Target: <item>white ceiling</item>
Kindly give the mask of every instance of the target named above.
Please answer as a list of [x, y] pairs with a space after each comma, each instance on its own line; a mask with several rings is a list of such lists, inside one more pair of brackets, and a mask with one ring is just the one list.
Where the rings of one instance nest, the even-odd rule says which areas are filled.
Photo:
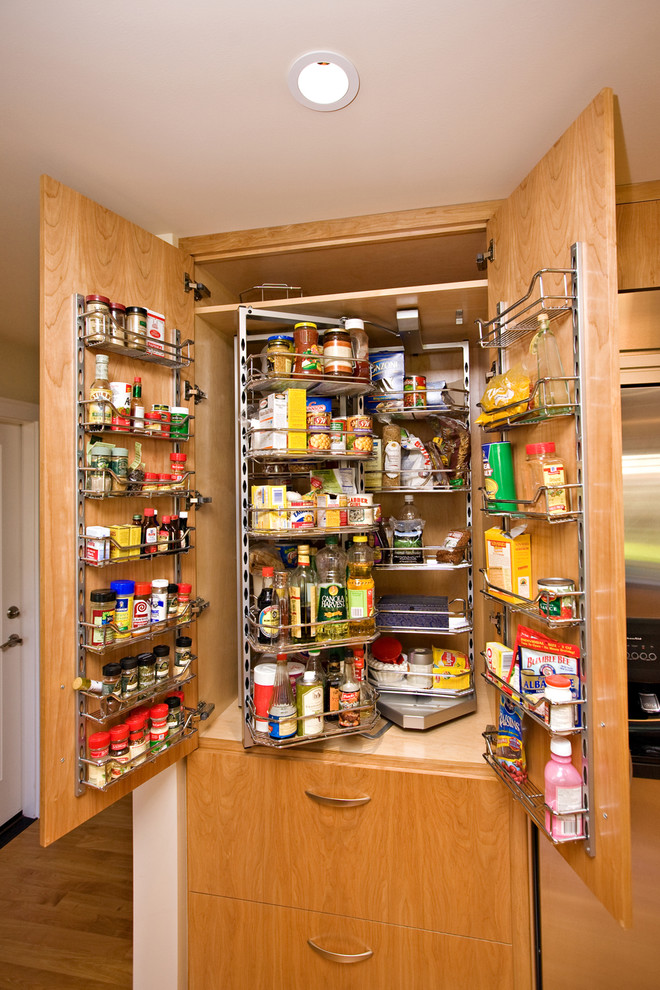
[[[36, 341], [38, 314], [38, 177], [43, 171], [154, 232], [184, 235], [505, 197], [601, 88], [611, 86], [618, 98], [617, 183], [660, 179], [660, 71], [660, 5], [657, 0], [370, 0], [245, 0], [231, 4], [225, 0], [4, 0], [0, 6], [0, 81], [3, 145], [0, 167], [0, 212], [3, 236], [0, 246], [0, 337]], [[350, 107], [334, 113], [316, 113], [294, 102], [287, 89], [286, 69], [300, 54], [313, 49], [332, 49], [353, 59], [361, 77], [360, 93]]]

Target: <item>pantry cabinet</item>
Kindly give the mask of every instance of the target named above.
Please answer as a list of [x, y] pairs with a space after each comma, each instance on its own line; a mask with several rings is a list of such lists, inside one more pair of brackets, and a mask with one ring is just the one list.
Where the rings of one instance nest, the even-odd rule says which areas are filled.
[[[194, 586], [211, 604], [196, 626], [199, 698], [215, 704], [217, 717], [180, 749], [188, 758], [188, 820], [191, 986], [238, 986], [251, 976], [255, 985], [302, 987], [313, 973], [348, 987], [369, 974], [391, 985], [411, 982], [450, 986], [527, 987], [533, 985], [528, 821], [484, 761], [483, 730], [496, 719], [496, 693], [477, 676], [477, 713], [421, 734], [393, 728], [376, 741], [358, 737], [287, 752], [243, 751], [237, 695], [233, 354], [240, 291], [252, 285], [285, 281], [303, 286], [304, 298], [273, 300], [280, 312], [356, 317], [396, 327], [396, 309], [417, 307], [425, 341], [470, 340], [471, 421], [496, 352], [479, 346], [474, 319], [486, 320], [524, 294], [536, 270], [570, 267], [572, 245], [580, 244], [585, 263], [582, 289], [584, 449], [577, 451], [583, 478], [588, 558], [589, 718], [592, 722], [590, 839], [558, 850], [622, 925], [630, 923], [629, 826], [616, 291], [613, 96], [604, 89], [507, 201], [190, 238], [176, 250], [48, 178], [42, 185], [42, 842], [50, 842], [130, 789], [127, 779], [105, 794], [74, 795], [75, 705], [69, 685], [75, 666], [75, 367], [71, 304], [74, 293], [102, 291], [124, 299], [139, 297], [195, 342], [194, 381], [208, 396], [195, 410], [196, 489], [214, 500], [196, 509], [197, 547], [187, 560]], [[474, 617], [475, 655], [496, 635], [492, 622], [503, 611], [479, 594], [486, 518], [480, 510], [481, 434], [472, 427]], [[575, 530], [538, 534], [535, 575], [555, 574], [558, 564], [575, 560]], [[530, 774], [541, 781], [548, 739], [542, 729], [530, 733]], [[195, 308], [183, 280], [193, 275], [212, 292]], [[331, 953], [368, 956], [342, 967], [308, 941]], [[492, 259], [479, 271], [474, 258], [493, 242]], [[368, 797], [369, 801], [346, 808], [332, 800]], [[259, 931], [259, 950], [240, 933]], [[137, 784], [155, 771], [145, 767], [131, 779]], [[508, 638], [515, 636], [516, 619], [508, 615]]]

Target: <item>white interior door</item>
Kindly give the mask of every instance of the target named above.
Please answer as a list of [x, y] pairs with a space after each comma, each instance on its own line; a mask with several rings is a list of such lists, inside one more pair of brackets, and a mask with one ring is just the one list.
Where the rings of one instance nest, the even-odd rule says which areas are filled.
[[[0, 424], [0, 506], [1, 526], [0, 543], [2, 566], [0, 586], [0, 620], [1, 642], [4, 648], [0, 650], [0, 826], [22, 811], [22, 645], [9, 645], [12, 636], [21, 639], [22, 579], [21, 525], [22, 513], [21, 481], [22, 477], [21, 428], [17, 425]], [[16, 610], [20, 613], [14, 617], [10, 617]]]

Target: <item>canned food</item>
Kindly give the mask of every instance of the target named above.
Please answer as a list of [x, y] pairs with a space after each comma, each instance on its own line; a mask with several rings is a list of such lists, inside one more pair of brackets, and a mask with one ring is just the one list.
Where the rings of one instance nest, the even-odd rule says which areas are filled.
[[322, 432], [308, 433], [308, 449], [312, 451], [329, 451], [331, 448], [331, 435], [329, 430]]
[[422, 408], [426, 407], [426, 376], [408, 376], [403, 379], [404, 403], [404, 408]]
[[330, 413], [325, 410], [307, 407], [307, 426], [308, 430], [329, 430], [331, 427], [331, 422], [332, 418]]
[[373, 495], [369, 494], [348, 497], [348, 525], [352, 526], [359, 525], [364, 525], [371, 526], [373, 523]]
[[307, 500], [298, 500], [291, 502], [289, 515], [290, 522], [289, 524], [292, 529], [302, 529], [313, 528], [315, 524], [315, 510], [314, 503]]
[[347, 418], [347, 432], [358, 433], [363, 432], [367, 432], [371, 433], [373, 429], [373, 418], [368, 415], [355, 415]]
[[371, 433], [347, 433], [346, 442], [346, 448], [347, 452], [360, 453], [373, 453], [373, 438]]
[[538, 591], [541, 595], [539, 602], [539, 611], [551, 619], [572, 619], [576, 617], [575, 583], [573, 580], [564, 578], [540, 578], [537, 582]]
[[330, 427], [331, 451], [334, 453], [345, 453], [346, 449], [346, 418], [332, 419]]

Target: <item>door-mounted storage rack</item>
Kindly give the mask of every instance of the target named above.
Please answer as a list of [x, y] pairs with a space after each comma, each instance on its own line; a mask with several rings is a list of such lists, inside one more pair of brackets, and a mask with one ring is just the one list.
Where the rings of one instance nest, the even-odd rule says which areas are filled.
[[[137, 338], [143, 337], [144, 350], [127, 347], [119, 341], [123, 330], [109, 314], [101, 319], [102, 329], [90, 334], [86, 328], [86, 317], [91, 316], [98, 322], [100, 314], [86, 312], [84, 295], [74, 294], [72, 303], [73, 331], [76, 359], [76, 402], [74, 407], [76, 446], [75, 481], [76, 519], [79, 538], [76, 552], [77, 640], [75, 677], [87, 678], [87, 654], [104, 655], [179, 629], [192, 623], [209, 604], [201, 598], [193, 598], [177, 616], [139, 628], [120, 631], [116, 625], [99, 628], [86, 620], [88, 569], [97, 565], [86, 559], [86, 505], [88, 501], [109, 498], [170, 498], [177, 513], [180, 507], [201, 504], [206, 500], [189, 485], [195, 471], [186, 471], [177, 485], [155, 485], [144, 490], [117, 477], [110, 468], [104, 470], [113, 487], [111, 491], [96, 491], [90, 483], [90, 473], [97, 470], [86, 465], [86, 438], [91, 432], [102, 436], [106, 431], [93, 430], [86, 413], [88, 404], [85, 365], [85, 352], [115, 354], [135, 360], [164, 367], [171, 372], [172, 405], [180, 406], [182, 390], [181, 371], [193, 363], [190, 340], [181, 341], [179, 331], [172, 330], [173, 341], [164, 342], [159, 352], [150, 351], [152, 344], [144, 334], [133, 334]], [[99, 696], [84, 690], [77, 690], [75, 734], [76, 738], [75, 792], [78, 797], [94, 786], [87, 779], [89, 760], [86, 756], [86, 736], [90, 722], [102, 726], [140, 704], [154, 700], [192, 680], [196, 675], [189, 670], [190, 663], [178, 675], [154, 684], [153, 689], [136, 693], [130, 698]], [[197, 731], [192, 723], [208, 716], [210, 708], [202, 702], [196, 711], [188, 710], [181, 731], [169, 741], [166, 749], [179, 745]], [[181, 583], [181, 559], [192, 546], [154, 556], [171, 558], [175, 582]], [[151, 439], [155, 434], [127, 429], [113, 431], [107, 436], [115, 441], [127, 436]], [[156, 759], [161, 751], [138, 759], [122, 768], [122, 775]], [[177, 453], [189, 437], [169, 436], [169, 441]], [[126, 556], [122, 562], [139, 561], [142, 557]], [[104, 564], [120, 563], [123, 559], [111, 557]], [[115, 550], [133, 550], [142, 548], [115, 546]], [[117, 632], [126, 638], [115, 638]]]
[[[589, 710], [591, 658], [590, 627], [588, 620], [589, 598], [587, 584], [589, 549], [588, 530], [584, 522], [588, 511], [584, 441], [584, 412], [582, 402], [584, 387], [584, 357], [583, 270], [582, 247], [579, 243], [571, 246], [571, 267], [566, 269], [545, 268], [533, 274], [527, 294], [506, 308], [500, 305], [496, 316], [488, 321], [477, 320], [480, 346], [498, 351], [498, 373], [503, 371], [504, 354], [512, 345], [537, 331], [539, 314], [545, 313], [551, 321], [570, 313], [572, 321], [572, 375], [562, 377], [569, 389], [569, 403], [563, 403], [560, 415], [573, 417], [575, 425], [576, 483], [569, 486], [570, 510], [565, 516], [553, 517], [537, 509], [545, 494], [540, 490], [530, 506], [517, 501], [500, 513], [489, 512], [485, 497], [483, 509], [489, 514], [544, 519], [548, 522], [574, 522], [576, 526], [578, 585], [572, 595], [575, 608], [575, 616], [566, 620], [550, 618], [540, 609], [542, 594], [530, 601], [490, 584], [484, 571], [485, 584], [481, 595], [498, 604], [504, 616], [504, 636], [507, 632], [509, 612], [523, 613], [552, 628], [575, 625], [579, 631], [580, 661], [580, 695], [577, 701], [581, 721], [574, 734], [580, 737], [583, 800], [580, 812], [584, 830], [572, 840], [584, 841], [588, 855], [595, 856], [595, 834], [590, 825], [590, 811], [594, 806], [592, 762], [593, 758], [593, 731]], [[555, 843], [551, 827], [547, 828], [548, 816], [554, 814], [544, 803], [542, 791], [528, 780], [521, 784], [512, 779], [500, 765], [495, 755], [493, 730], [485, 733], [486, 745], [485, 760], [501, 778], [535, 823]], [[502, 432], [554, 419], [553, 409], [542, 406], [507, 418], [489, 428], [488, 432]], [[525, 716], [532, 716], [524, 698], [487, 671], [484, 677], [503, 695], [511, 700]], [[534, 718], [548, 732], [553, 731], [544, 719]]]

